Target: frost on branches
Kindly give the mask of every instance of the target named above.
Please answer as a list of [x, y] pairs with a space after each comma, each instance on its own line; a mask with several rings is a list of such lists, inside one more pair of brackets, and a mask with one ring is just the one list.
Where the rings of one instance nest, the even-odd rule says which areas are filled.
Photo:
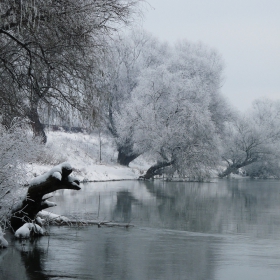
[[[109, 101], [104, 113], [107, 127], [113, 136], [115, 140], [118, 153], [118, 163], [126, 166], [141, 154], [133, 149], [134, 144], [132, 136], [133, 134], [133, 127], [130, 127], [131, 123], [125, 108], [126, 103], [130, 100], [132, 92], [138, 85], [138, 79], [142, 71], [148, 67], [153, 68], [162, 64], [169, 55], [169, 49], [167, 45], [160, 42], [150, 34], [142, 30], [136, 29], [131, 32], [128, 36], [120, 36], [115, 38], [111, 46], [111, 51], [104, 66], [104, 83], [103, 85], [108, 93]], [[126, 127], [121, 126], [124, 122], [129, 122]]]
[[26, 122], [15, 120], [9, 129], [0, 124], [0, 181], [0, 227], [5, 229], [7, 225], [7, 220], [11, 213], [13, 207], [20, 199], [22, 195], [23, 185], [26, 184], [26, 169], [25, 167], [26, 163], [33, 161], [36, 157], [41, 146], [39, 143], [32, 138], [32, 133], [28, 130]]
[[225, 143], [222, 155], [223, 160], [227, 163], [227, 168], [219, 173], [220, 177], [224, 177], [237, 172], [240, 167], [249, 175], [253, 177], [280, 177], [279, 159], [280, 157], [280, 102], [266, 99], [261, 99], [254, 102], [252, 108], [245, 113], [239, 116], [231, 122], [227, 124], [224, 136], [224, 141]]
[[[121, 25], [126, 24], [137, 9], [138, 0], [58, 0], [54, 1], [36, 0], [0, 0], [0, 68], [1, 72], [0, 79], [0, 106], [6, 106], [8, 112], [13, 114], [12, 117], [24, 115], [32, 121], [32, 127], [34, 135], [40, 137], [44, 144], [47, 140], [43, 125], [40, 121], [39, 109], [43, 106], [54, 108], [61, 114], [67, 115], [67, 111], [74, 108], [88, 117], [97, 109], [95, 103], [98, 93], [95, 89], [96, 81], [101, 79], [100, 68], [102, 57], [106, 51], [108, 37]], [[6, 122], [10, 120], [10, 115], [6, 114]]]
[[3, 233], [1, 227], [0, 228], [0, 249], [3, 248], [4, 248], [8, 247], [8, 243], [4, 237], [5, 234]]
[[108, 112], [109, 128], [115, 138], [120, 157], [121, 152], [128, 161], [119, 163], [126, 165], [136, 156], [147, 153], [156, 164], [150, 168], [143, 178], [148, 179], [158, 174], [167, 172], [171, 175], [176, 172], [182, 176], [199, 180], [209, 175], [210, 171], [216, 166], [220, 158], [220, 139], [224, 129], [224, 122], [230, 119], [231, 111], [220, 91], [222, 80], [223, 63], [219, 55], [213, 50], [201, 44], [195, 44], [183, 41], [173, 46], [161, 43], [156, 39], [142, 31], [117, 40], [114, 59], [108, 71], [113, 78], [109, 87], [111, 98]]

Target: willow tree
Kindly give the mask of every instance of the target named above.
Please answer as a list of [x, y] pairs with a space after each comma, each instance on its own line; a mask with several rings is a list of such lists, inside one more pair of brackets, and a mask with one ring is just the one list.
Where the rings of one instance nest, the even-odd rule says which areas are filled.
[[[156, 163], [147, 172], [144, 176], [146, 180], [158, 174], [166, 172], [171, 174], [177, 171], [180, 175], [200, 179], [209, 174], [219, 161], [220, 152], [219, 150], [220, 136], [223, 132], [225, 120], [230, 119], [231, 111], [220, 91], [222, 80], [223, 64], [222, 60], [217, 52], [201, 44], [194, 44], [186, 41], [182, 41], [173, 47], [168, 48], [160, 63], [152, 63], [142, 68], [137, 77], [135, 86], [130, 94], [130, 98], [121, 104], [119, 112], [115, 112], [116, 118], [115, 126], [117, 129], [120, 142], [131, 138], [133, 152], [137, 154], [148, 153]], [[158, 54], [150, 57], [154, 59], [160, 57], [159, 49], [153, 48], [153, 53]]]
[[97, 93], [95, 83], [102, 78], [99, 70], [100, 59], [107, 47], [106, 35], [117, 28], [119, 23], [126, 23], [133, 12], [138, 0], [129, 0], [125, 1], [117, 0], [105, 0], [101, 1], [87, 0], [53, 0], [49, 1], [37, 0], [2, 0], [0, 6], [0, 104], [6, 116], [17, 115], [26, 116], [30, 119], [35, 136], [40, 136], [45, 143], [46, 137], [38, 112], [38, 106], [42, 103], [63, 109], [66, 104], [72, 108], [85, 112], [90, 111], [88, 104], [94, 104], [94, 98]]

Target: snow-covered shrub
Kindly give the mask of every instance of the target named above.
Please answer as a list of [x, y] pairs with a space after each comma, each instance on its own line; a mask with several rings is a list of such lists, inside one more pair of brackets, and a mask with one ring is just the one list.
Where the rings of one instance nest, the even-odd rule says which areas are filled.
[[6, 221], [13, 207], [21, 197], [22, 189], [18, 187], [26, 185], [26, 164], [35, 160], [38, 153], [40, 153], [42, 146], [37, 140], [33, 138], [27, 122], [23, 120], [15, 120], [9, 129], [0, 124], [0, 143], [1, 141], [0, 150], [0, 225], [4, 230], [6, 226]]

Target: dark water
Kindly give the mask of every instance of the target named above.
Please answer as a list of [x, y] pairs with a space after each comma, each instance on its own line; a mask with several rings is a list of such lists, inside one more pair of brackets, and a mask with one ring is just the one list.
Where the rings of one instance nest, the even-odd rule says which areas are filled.
[[150, 182], [117, 182], [84, 184], [81, 191], [61, 191], [56, 193], [52, 200], [60, 205], [52, 209], [53, 212], [74, 218], [93, 219], [130, 223], [136, 226], [129, 228], [114, 228], [91, 226], [82, 228], [72, 227], [49, 227], [50, 236], [28, 241], [19, 241], [8, 235], [11, 246], [6, 250], [0, 250], [0, 279], [120, 279], [151, 279], [236, 280], [259, 279], [264, 280], [280, 279], [280, 181], [232, 180], [220, 180], [213, 183], [168, 183], [160, 181]]

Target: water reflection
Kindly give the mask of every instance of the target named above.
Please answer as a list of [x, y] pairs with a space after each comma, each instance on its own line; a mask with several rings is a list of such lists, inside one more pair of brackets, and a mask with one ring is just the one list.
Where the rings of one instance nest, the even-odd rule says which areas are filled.
[[0, 251], [0, 279], [7, 279], [5, 280], [14, 279], [21, 280], [26, 279], [35, 280], [40, 279], [44, 280], [48, 280], [49, 278], [44, 272], [44, 262], [46, 253], [46, 249], [37, 244], [38, 239], [22, 240], [16, 240], [8, 233], [10, 245], [8, 249]]
[[138, 200], [134, 198], [134, 197], [131, 192], [130, 192], [127, 190], [117, 191], [117, 200], [115, 208], [112, 217], [114, 221], [117, 221], [126, 223], [130, 223], [131, 221], [132, 207], [132, 203], [134, 203], [138, 202]]
[[28, 242], [31, 249], [27, 250], [24, 248], [21, 249], [20, 252], [23, 264], [26, 269], [26, 273], [30, 280], [34, 280], [38, 279], [43, 280], [48, 280], [49, 278], [44, 272], [44, 261], [46, 253], [46, 249], [45, 249], [41, 247], [36, 244], [36, 240], [30, 240], [32, 241]]
[[[135, 279], [191, 279], [195, 280], [246, 279], [277, 279], [280, 274], [280, 202], [279, 181], [220, 180], [213, 183], [167, 183], [162, 181], [146, 182], [119, 182], [86, 184], [80, 192], [66, 191], [55, 193], [54, 200], [59, 206], [55, 208], [56, 213], [89, 219], [111, 220], [121, 222], [131, 222], [136, 226], [130, 229], [97, 227], [76, 228], [62, 227], [51, 227], [51, 236], [31, 241], [24, 246], [18, 241], [11, 240], [12, 246], [8, 250], [0, 252], [0, 279]], [[13, 263], [13, 269], [8, 270], [8, 263]]]
[[206, 237], [208, 238], [201, 237], [197, 239], [192, 236], [184, 235], [174, 232], [162, 232], [155, 230], [140, 230], [108, 229], [98, 230], [94, 229], [88, 232], [92, 237], [95, 242], [86, 242], [84, 249], [84, 261], [81, 270], [88, 274], [94, 273], [96, 279], [210, 279], [214, 279], [215, 263], [215, 258], [213, 250], [213, 241], [218, 239], [216, 238]]

